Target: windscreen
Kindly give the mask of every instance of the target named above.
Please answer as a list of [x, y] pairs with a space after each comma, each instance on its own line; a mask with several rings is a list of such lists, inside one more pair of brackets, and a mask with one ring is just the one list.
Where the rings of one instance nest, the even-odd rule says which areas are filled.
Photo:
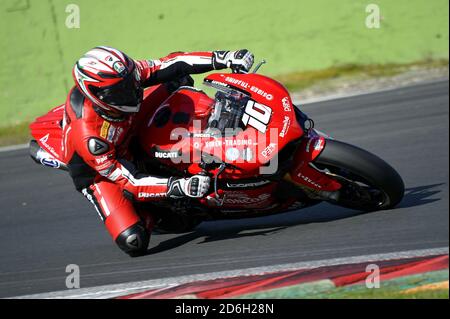
[[208, 125], [206, 133], [220, 132], [222, 136], [231, 135], [235, 134], [241, 129], [245, 129], [245, 127], [241, 121], [245, 107], [250, 97], [247, 95], [237, 90], [211, 83], [206, 83], [204, 84], [216, 90], [215, 97], [214, 108], [208, 121]]

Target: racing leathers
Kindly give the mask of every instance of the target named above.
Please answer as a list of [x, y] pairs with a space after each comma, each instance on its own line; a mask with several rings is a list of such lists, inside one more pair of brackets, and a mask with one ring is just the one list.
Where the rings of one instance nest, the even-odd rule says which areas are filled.
[[[143, 118], [170, 95], [166, 85], [148, 88], [153, 91], [145, 97], [138, 113], [111, 115], [99, 108], [76, 87], [72, 88], [66, 100], [63, 123], [63, 157], [76, 187], [94, 206], [110, 234], [120, 248], [131, 255], [141, 255], [147, 248], [153, 224], [151, 213], [141, 213], [136, 211], [133, 201], [144, 201], [159, 200], [168, 196], [178, 198], [182, 196], [202, 197], [210, 186], [208, 177], [199, 176], [183, 179], [178, 179], [144, 175], [139, 172], [133, 162], [133, 155], [130, 151], [130, 142], [137, 133]], [[211, 52], [194, 52], [190, 53], [178, 52], [156, 60], [135, 60], [137, 75], [143, 88], [183, 78], [187, 75], [201, 73], [241, 64], [244, 69], [253, 63], [245, 52], [239, 56], [229, 51], [215, 51]], [[243, 55], [248, 60], [242, 59]]]

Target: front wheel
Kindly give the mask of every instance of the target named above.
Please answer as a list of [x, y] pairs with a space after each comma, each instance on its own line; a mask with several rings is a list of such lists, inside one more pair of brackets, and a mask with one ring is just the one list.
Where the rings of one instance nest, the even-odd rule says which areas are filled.
[[339, 181], [342, 185], [338, 199], [331, 203], [341, 206], [353, 209], [365, 211], [370, 211], [388, 209], [395, 207], [402, 199], [404, 194], [404, 184], [402, 179], [395, 169], [374, 154], [352, 145], [334, 140], [327, 140], [325, 147], [321, 154], [316, 158], [313, 164], [319, 169], [326, 172], [329, 175]]

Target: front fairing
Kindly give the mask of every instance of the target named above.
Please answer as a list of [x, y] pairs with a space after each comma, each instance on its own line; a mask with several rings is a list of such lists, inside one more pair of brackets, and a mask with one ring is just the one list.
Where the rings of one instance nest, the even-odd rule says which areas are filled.
[[[219, 94], [209, 97], [201, 91], [191, 88], [181, 88], [165, 100], [148, 123], [146, 130], [147, 142], [144, 146], [158, 160], [170, 166], [176, 166], [178, 170], [187, 171], [193, 175], [202, 171], [199, 164], [203, 162], [227, 163], [227, 167], [222, 177], [236, 179], [261, 175], [260, 168], [268, 164], [285, 145], [301, 137], [303, 132], [296, 118], [293, 106], [289, 94], [281, 84], [266, 77], [254, 74], [214, 74], [206, 77], [205, 82], [217, 89]], [[225, 101], [222, 110], [218, 110], [220, 100]], [[161, 119], [167, 119], [162, 124]]]

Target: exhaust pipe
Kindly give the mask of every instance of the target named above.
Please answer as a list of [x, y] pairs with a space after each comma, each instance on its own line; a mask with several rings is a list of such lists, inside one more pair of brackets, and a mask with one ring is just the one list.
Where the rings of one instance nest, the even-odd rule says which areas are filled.
[[67, 171], [68, 169], [65, 163], [62, 162], [56, 159], [50, 154], [42, 148], [39, 145], [36, 140], [31, 140], [29, 146], [29, 150], [31, 158], [37, 163], [43, 165], [47, 167], [55, 168]]

